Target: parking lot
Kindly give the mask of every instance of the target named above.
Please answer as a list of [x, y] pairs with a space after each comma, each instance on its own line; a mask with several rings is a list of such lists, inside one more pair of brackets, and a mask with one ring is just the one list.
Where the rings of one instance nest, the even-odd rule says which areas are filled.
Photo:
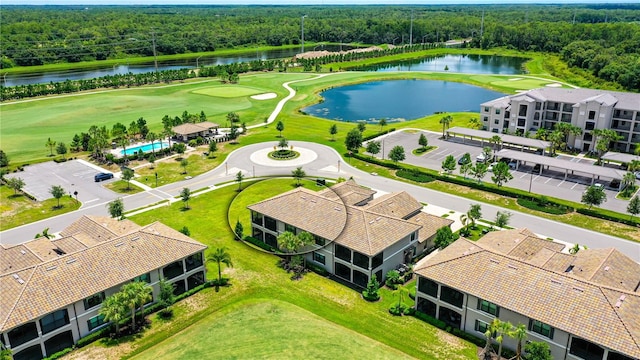
[[[461, 138], [444, 141], [440, 139], [442, 133], [424, 132], [430, 146], [437, 146], [437, 148], [423, 155], [417, 156], [412, 154], [412, 150], [421, 146], [417, 143], [421, 132], [410, 130], [394, 133], [379, 139], [383, 145], [384, 158], [388, 159], [388, 153], [394, 146], [399, 145], [404, 147], [406, 156], [405, 163], [441, 171], [441, 163], [447, 156], [451, 155], [457, 160], [467, 152], [471, 155], [471, 159], [475, 162], [476, 156], [482, 152], [482, 145], [491, 146], [486, 142], [466, 140], [463, 144]], [[542, 174], [533, 171], [534, 164], [520, 164], [517, 170], [512, 170], [513, 179], [507, 183], [509, 187], [517, 188], [534, 193], [580, 202], [583, 193], [591, 183], [591, 177], [584, 174], [569, 174], [565, 180], [564, 172], [544, 168]], [[618, 192], [610, 187], [611, 179], [601, 179], [596, 178], [595, 183], [600, 183], [604, 185], [608, 200], [601, 206], [617, 211], [626, 212], [626, 202], [614, 198]], [[592, 159], [560, 155], [558, 158], [574, 162], [594, 163]], [[491, 183], [491, 173], [487, 173], [483, 180]], [[454, 173], [459, 174], [459, 166], [458, 164]]]
[[88, 206], [94, 203], [99, 203], [117, 198], [117, 194], [102, 186], [117, 179], [108, 180], [96, 183], [93, 176], [102, 171], [77, 160], [73, 160], [62, 163], [56, 163], [52, 161], [28, 166], [24, 167], [24, 171], [6, 175], [6, 177], [18, 177], [23, 179], [25, 183], [24, 191], [34, 196], [37, 200], [41, 201], [52, 197], [50, 190], [52, 186], [62, 186], [67, 196], [77, 191], [77, 199], [82, 202], [84, 206]]

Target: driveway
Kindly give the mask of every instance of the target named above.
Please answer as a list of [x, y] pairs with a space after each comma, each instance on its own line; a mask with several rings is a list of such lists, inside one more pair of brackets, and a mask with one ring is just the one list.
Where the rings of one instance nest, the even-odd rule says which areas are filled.
[[52, 186], [61, 186], [65, 191], [66, 195], [78, 192], [78, 200], [82, 202], [83, 206], [87, 206], [93, 203], [99, 203], [117, 198], [117, 194], [103, 187], [106, 184], [116, 180], [113, 179], [97, 183], [94, 180], [94, 175], [101, 171], [95, 167], [78, 160], [72, 160], [62, 163], [56, 163], [52, 161], [28, 166], [24, 167], [24, 171], [6, 175], [6, 177], [18, 177], [23, 179], [25, 183], [24, 191], [32, 195], [39, 201], [51, 198], [50, 190]]

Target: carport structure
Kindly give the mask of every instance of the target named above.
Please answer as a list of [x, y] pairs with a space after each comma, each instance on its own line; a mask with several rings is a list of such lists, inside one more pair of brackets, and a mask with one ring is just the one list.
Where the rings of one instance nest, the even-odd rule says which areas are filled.
[[603, 160], [607, 162], [613, 161], [613, 162], [630, 164], [633, 161], [640, 161], [640, 156], [635, 155], [631, 154], [615, 152], [607, 152], [600, 158]]
[[577, 172], [591, 177], [591, 185], [593, 185], [596, 179], [603, 177], [613, 180], [619, 180], [620, 184], [617, 189], [621, 191], [622, 179], [626, 172], [621, 170], [577, 162], [518, 151], [503, 149], [496, 153], [496, 156], [500, 158], [509, 158], [513, 160], [517, 160], [516, 165], [516, 171], [521, 163], [527, 163], [540, 164], [539, 174], [541, 174], [544, 167], [557, 169], [561, 172], [564, 171], [564, 180], [566, 180], [568, 175], [572, 175]]
[[472, 140], [480, 140], [482, 147], [485, 141], [490, 144], [493, 137], [497, 136], [501, 138], [500, 146], [501, 150], [505, 146], [519, 148], [521, 151], [533, 149], [542, 149], [542, 154], [544, 154], [545, 150], [551, 146], [551, 142], [518, 136], [497, 133], [481, 130], [459, 127], [454, 127], [446, 130], [447, 137], [451, 136], [455, 138], [457, 134], [463, 137], [463, 144], [468, 136]]

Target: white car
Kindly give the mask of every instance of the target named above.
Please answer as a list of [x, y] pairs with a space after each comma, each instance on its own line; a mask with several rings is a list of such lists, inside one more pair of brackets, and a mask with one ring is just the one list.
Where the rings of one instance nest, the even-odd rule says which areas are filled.
[[497, 163], [499, 162], [494, 162], [489, 165], [487, 170], [490, 172], [492, 172], [494, 167], [499, 164]]
[[486, 161], [486, 157], [485, 157], [484, 153], [479, 154], [476, 158], [476, 162], [480, 163], [484, 163]]
[[640, 180], [640, 171], [636, 171], [635, 174], [636, 179]]

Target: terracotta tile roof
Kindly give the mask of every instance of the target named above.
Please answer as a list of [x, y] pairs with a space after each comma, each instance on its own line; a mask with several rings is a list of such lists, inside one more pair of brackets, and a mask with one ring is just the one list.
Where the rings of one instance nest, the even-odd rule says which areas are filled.
[[[500, 306], [548, 324], [559, 329], [633, 357], [640, 358], [640, 294], [611, 287], [584, 280], [563, 272], [552, 271], [533, 265], [514, 257], [496, 251], [482, 242], [474, 242], [461, 238], [431, 258], [426, 258], [416, 266], [415, 272], [420, 275], [492, 302]], [[624, 294], [624, 301], [619, 300]]]
[[335, 184], [329, 188], [319, 192], [319, 194], [328, 198], [336, 200], [340, 199], [346, 205], [360, 205], [364, 202], [371, 199], [376, 192], [375, 190], [370, 189], [360, 186], [353, 180], [349, 180], [347, 181]]
[[37, 264], [43, 261], [39, 258], [34, 253], [25, 246], [21, 244], [13, 246], [7, 247], [4, 245], [0, 245], [0, 274], [17, 271]]
[[0, 333], [104, 290], [118, 285], [138, 276], [190, 255], [205, 250], [206, 246], [160, 223], [154, 223], [128, 234], [119, 236], [85, 249], [34, 265], [21, 271], [7, 272], [0, 276]]
[[119, 235], [123, 235], [139, 228], [139, 226], [129, 220], [117, 220], [109, 217], [84, 215], [60, 232], [61, 237], [70, 236], [79, 233], [84, 233], [99, 242], [112, 239]]
[[480, 240], [484, 244], [492, 249], [502, 253], [507, 254], [511, 251], [522, 241], [530, 235], [527, 229], [508, 229], [510, 230], [494, 231], [490, 232], [483, 236]]
[[423, 212], [419, 212], [419, 213], [407, 219], [411, 223], [422, 226], [418, 234], [418, 240], [421, 244], [436, 234], [437, 230], [445, 226], [449, 226], [455, 221], [450, 219], [437, 216]]
[[[595, 283], [601, 284], [630, 291], [640, 291], [640, 265], [614, 248], [609, 250], [607, 255], [596, 267], [587, 279]], [[577, 259], [591, 256], [590, 253], [596, 249], [580, 250], [576, 255]], [[574, 274], [578, 275], [578, 271], [574, 268]]]
[[181, 135], [187, 135], [197, 133], [204, 131], [207, 131], [212, 128], [218, 128], [220, 125], [213, 123], [206, 121], [208, 122], [194, 123], [186, 123], [172, 127], [172, 131], [175, 133]]
[[366, 209], [370, 211], [399, 218], [405, 219], [411, 215], [416, 213], [421, 210], [423, 206], [414, 198], [405, 191], [401, 191], [403, 192], [386, 194], [371, 201], [365, 205]]

